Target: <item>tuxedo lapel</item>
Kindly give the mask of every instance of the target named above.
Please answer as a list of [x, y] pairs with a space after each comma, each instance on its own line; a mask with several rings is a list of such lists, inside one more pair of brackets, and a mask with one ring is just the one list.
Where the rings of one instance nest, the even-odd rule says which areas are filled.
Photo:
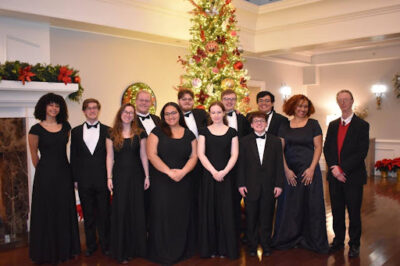
[[263, 167], [265, 163], [268, 162], [267, 157], [268, 152], [267, 152], [269, 148], [270, 150], [270, 141], [267, 133], [266, 135], [266, 140], [264, 149], [263, 158], [262, 165]]
[[261, 165], [260, 160], [257, 144], [255, 136], [252, 136], [250, 146], [252, 155], [253, 154], [255, 154], [255, 156], [257, 160], [257, 164], [260, 165]]
[[86, 144], [84, 140], [83, 133], [84, 129], [83, 131], [83, 127], [85, 126], [85, 123], [83, 123], [79, 128], [78, 134], [80, 141], [81, 139], [81, 144], [84, 149], [87, 153], [91, 155], [90, 151]]
[[274, 128], [276, 123], [276, 115], [274, 115], [274, 111], [271, 111], [270, 115], [272, 115], [272, 117], [270, 121], [270, 126], [269, 124], [267, 132], [269, 132], [273, 131]]
[[94, 149], [93, 156], [96, 152], [100, 147], [100, 140], [104, 138], [103, 137], [105, 133], [105, 129], [101, 123], [99, 123], [100, 128], [99, 131], [99, 136], [98, 140], [96, 144], [95, 151]]

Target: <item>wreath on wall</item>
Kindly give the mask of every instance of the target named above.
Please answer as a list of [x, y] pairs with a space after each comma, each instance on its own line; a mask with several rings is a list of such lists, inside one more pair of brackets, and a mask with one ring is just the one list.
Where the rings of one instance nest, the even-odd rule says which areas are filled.
[[151, 114], [155, 114], [157, 105], [156, 104], [156, 98], [154, 93], [152, 89], [146, 84], [142, 82], [137, 82], [128, 86], [125, 90], [122, 96], [121, 103], [123, 104], [130, 103], [135, 106], [136, 96], [138, 91], [142, 90], [150, 92], [152, 104], [149, 111]]
[[69, 67], [67, 64], [67, 66], [55, 65], [57, 66], [40, 64], [30, 65], [29, 63], [17, 61], [7, 61], [3, 64], [0, 63], [0, 81], [3, 80], [21, 81], [24, 86], [26, 82], [34, 81], [43, 82], [62, 82], [66, 84], [71, 83], [78, 83], [78, 90], [68, 95], [68, 98], [73, 101], [79, 102], [82, 96], [84, 90], [80, 83], [82, 81], [78, 75], [79, 71]]
[[393, 77], [394, 90], [397, 98], [400, 98], [400, 73], [396, 73], [398, 74], [395, 74], [394, 79]]

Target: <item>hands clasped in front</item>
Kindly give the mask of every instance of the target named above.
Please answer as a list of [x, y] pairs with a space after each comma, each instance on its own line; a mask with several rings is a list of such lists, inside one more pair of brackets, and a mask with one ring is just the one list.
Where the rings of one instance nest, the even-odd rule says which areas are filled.
[[216, 170], [211, 173], [213, 177], [217, 182], [221, 182], [224, 181], [224, 177], [226, 176], [227, 172], [224, 170], [216, 171]]
[[[302, 173], [301, 177], [304, 178], [300, 181], [306, 186], [307, 186], [311, 184], [313, 179], [314, 173], [315, 170], [310, 167], [309, 167]], [[288, 184], [291, 186], [296, 186], [297, 184], [297, 177], [294, 172], [290, 169], [289, 168], [286, 172], [285, 170], [285, 175], [287, 179]]]
[[186, 173], [181, 169], [170, 169], [167, 174], [170, 178], [176, 182], [177, 182], [181, 181], [183, 177], [184, 177]]

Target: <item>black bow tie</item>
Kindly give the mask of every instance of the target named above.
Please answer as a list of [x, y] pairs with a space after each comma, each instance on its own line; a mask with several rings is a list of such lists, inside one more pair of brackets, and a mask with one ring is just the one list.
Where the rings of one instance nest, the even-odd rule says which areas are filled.
[[189, 117], [192, 112], [193, 111], [190, 111], [184, 114], [186, 116], [184, 117]]
[[150, 119], [150, 115], [144, 116], [140, 116], [139, 114], [139, 116], [143, 122], [145, 119]]
[[266, 135], [264, 134], [260, 136], [256, 134], [255, 133], [256, 140], [257, 138], [264, 139], [266, 138]]
[[227, 113], [228, 116], [232, 116], [234, 112], [235, 111], [232, 111]]
[[96, 124], [92, 125], [88, 124], [90, 123], [85, 122], [88, 129], [93, 128], [97, 128], [97, 127], [99, 123], [98, 121]]

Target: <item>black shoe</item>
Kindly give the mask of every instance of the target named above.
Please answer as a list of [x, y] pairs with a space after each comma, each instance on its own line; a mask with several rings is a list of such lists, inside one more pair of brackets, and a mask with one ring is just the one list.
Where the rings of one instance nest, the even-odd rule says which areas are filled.
[[348, 256], [351, 258], [358, 257], [359, 257], [360, 250], [359, 246], [351, 246], [349, 250]]
[[103, 255], [108, 256], [110, 256], [110, 251], [108, 250], [102, 250]]
[[344, 249], [344, 245], [343, 243], [335, 242], [335, 241], [331, 243], [329, 249], [329, 253], [333, 253], [340, 250]]
[[96, 247], [95, 249], [87, 249], [85, 253], [86, 258], [87, 257], [90, 257], [92, 255], [94, 255], [92, 254], [96, 251]]
[[251, 250], [250, 252], [249, 250], [249, 254], [252, 258], [253, 257], [257, 256], [257, 252], [253, 250]]
[[265, 248], [264, 250], [263, 248], [263, 256], [270, 256], [271, 254], [271, 250], [269, 248]]

